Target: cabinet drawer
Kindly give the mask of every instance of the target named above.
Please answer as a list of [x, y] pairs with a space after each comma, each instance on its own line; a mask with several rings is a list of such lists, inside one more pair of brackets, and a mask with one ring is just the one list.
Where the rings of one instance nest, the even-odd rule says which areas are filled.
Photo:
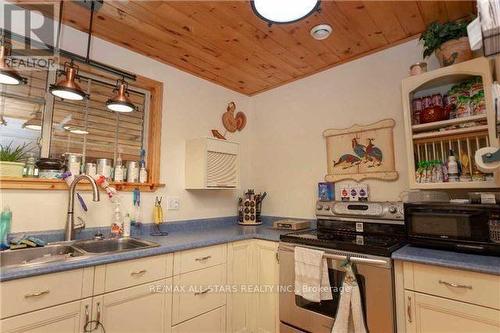
[[225, 308], [224, 306], [204, 314], [180, 324], [172, 327], [172, 333], [218, 333], [225, 332]]
[[69, 271], [50, 274], [26, 278], [4, 282], [0, 283], [1, 297], [1, 301], [0, 318], [4, 318], [67, 302], [77, 300], [82, 298], [83, 277], [83, 269]]
[[[474, 304], [490, 307], [496, 309], [500, 309], [500, 276], [485, 274], [474, 272], [452, 269], [429, 265], [417, 264], [407, 265], [405, 262], [404, 270], [413, 270], [413, 281], [405, 279], [405, 288], [429, 294]], [[408, 276], [407, 271], [404, 276]]]
[[[172, 276], [172, 254], [155, 256], [105, 265], [105, 273], [104, 292], [107, 292], [128, 287], [161, 279]], [[97, 275], [100, 270], [96, 270]]]
[[205, 268], [224, 263], [226, 262], [226, 244], [190, 250], [178, 252], [174, 254], [174, 273], [175, 275], [193, 271]]
[[174, 290], [172, 312], [172, 321], [174, 325], [184, 321], [226, 304], [226, 295], [221, 290], [217, 290], [213, 287], [223, 286], [226, 281], [226, 265], [224, 264], [207, 268], [201, 271], [196, 271], [174, 276], [173, 280]]

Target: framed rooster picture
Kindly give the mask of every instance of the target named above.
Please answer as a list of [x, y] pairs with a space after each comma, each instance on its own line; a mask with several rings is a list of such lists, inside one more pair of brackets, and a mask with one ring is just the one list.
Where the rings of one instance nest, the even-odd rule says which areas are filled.
[[394, 151], [393, 130], [396, 122], [392, 119], [385, 119], [378, 122], [367, 125], [360, 125], [356, 124], [349, 128], [345, 129], [329, 129], [324, 131], [323, 135], [326, 140], [328, 173], [324, 180], [332, 182], [347, 179], [352, 179], [358, 181], [365, 179], [371, 178], [387, 180], [396, 180], [398, 177], [398, 173], [395, 169]]

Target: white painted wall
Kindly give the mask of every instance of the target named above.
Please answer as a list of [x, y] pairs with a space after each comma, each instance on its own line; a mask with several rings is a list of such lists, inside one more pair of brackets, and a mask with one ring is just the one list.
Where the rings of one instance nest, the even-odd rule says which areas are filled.
[[[369, 124], [385, 118], [392, 118], [396, 120], [395, 136], [395, 149], [396, 167], [400, 176], [397, 181], [391, 182], [368, 180], [371, 200], [398, 200], [400, 193], [408, 187], [407, 165], [405, 151], [403, 121], [401, 98], [401, 80], [408, 75], [408, 69], [410, 65], [422, 59], [422, 50], [415, 39], [403, 44], [362, 58], [258, 95], [253, 98], [256, 121], [253, 146], [254, 152], [253, 176], [255, 188], [269, 192], [268, 198], [264, 205], [265, 215], [271, 215], [310, 218], [314, 216], [315, 201], [317, 196], [317, 183], [323, 180], [327, 172], [326, 147], [322, 132], [330, 128], [346, 128], [355, 124]], [[438, 64], [431, 59], [430, 69], [436, 68]]]
[[[161, 182], [167, 185], [155, 193], [144, 193], [142, 198], [144, 219], [150, 222], [155, 195], [162, 196], [166, 219], [170, 221], [175, 220], [228, 216], [236, 214], [236, 198], [240, 195], [240, 191], [184, 191], [184, 168], [185, 140], [196, 137], [207, 136], [212, 128], [222, 128], [221, 115], [225, 111], [228, 102], [235, 101], [239, 110], [243, 111], [247, 114], [248, 122], [245, 130], [232, 136], [231, 140], [241, 142], [242, 187], [247, 188], [250, 183], [249, 162], [250, 158], [249, 139], [255, 125], [248, 97], [198, 78], [118, 46], [99, 39], [93, 39], [91, 58], [96, 60], [164, 83], [161, 158]], [[13, 232], [46, 230], [64, 228], [68, 193], [63, 191], [1, 190], [1, 205], [9, 205], [13, 212]], [[112, 205], [104, 196], [100, 203], [92, 203], [90, 192], [82, 193], [89, 207], [87, 219], [88, 226], [100, 226], [111, 225]], [[80, 54], [85, 54], [86, 42], [86, 34], [67, 27], [63, 31], [62, 48]], [[166, 196], [178, 196], [181, 201], [181, 209], [177, 211], [166, 211]], [[132, 193], [122, 193], [123, 211], [132, 210]]]

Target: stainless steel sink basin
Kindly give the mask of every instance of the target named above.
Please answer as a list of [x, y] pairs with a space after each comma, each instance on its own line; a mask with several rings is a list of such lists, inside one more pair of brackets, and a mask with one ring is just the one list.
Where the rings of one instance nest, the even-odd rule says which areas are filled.
[[0, 265], [2, 268], [10, 266], [21, 266], [36, 265], [53, 262], [65, 261], [85, 255], [86, 253], [68, 244], [55, 244], [53, 245], [48, 245], [44, 247], [40, 247], [14, 250], [8, 250], [0, 252]]
[[141, 249], [155, 247], [160, 245], [153, 242], [131, 238], [117, 238], [115, 239], [92, 240], [84, 241], [79, 241], [74, 243], [73, 246], [78, 249], [90, 254], [98, 254], [111, 253]]

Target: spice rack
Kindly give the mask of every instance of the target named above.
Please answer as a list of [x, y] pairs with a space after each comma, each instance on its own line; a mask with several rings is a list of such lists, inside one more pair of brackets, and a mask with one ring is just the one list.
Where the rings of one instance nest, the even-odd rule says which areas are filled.
[[[488, 146], [499, 146], [499, 141], [495, 134], [495, 113], [492, 94], [492, 71], [493, 67], [491, 61], [482, 57], [404, 79], [402, 83], [402, 91], [405, 131], [407, 147], [408, 166], [410, 189], [466, 189], [497, 188], [500, 183], [500, 175], [482, 175], [475, 169], [474, 154], [477, 149]], [[412, 101], [427, 95], [444, 94], [453, 86], [459, 83], [471, 79], [480, 80], [483, 84], [485, 107], [483, 112], [458, 118], [442, 120], [421, 124], [415, 124]], [[451, 149], [458, 161], [463, 161], [468, 175], [476, 177], [472, 180], [463, 179], [459, 182], [418, 182], [416, 175], [417, 168], [422, 161], [447, 161]]]

